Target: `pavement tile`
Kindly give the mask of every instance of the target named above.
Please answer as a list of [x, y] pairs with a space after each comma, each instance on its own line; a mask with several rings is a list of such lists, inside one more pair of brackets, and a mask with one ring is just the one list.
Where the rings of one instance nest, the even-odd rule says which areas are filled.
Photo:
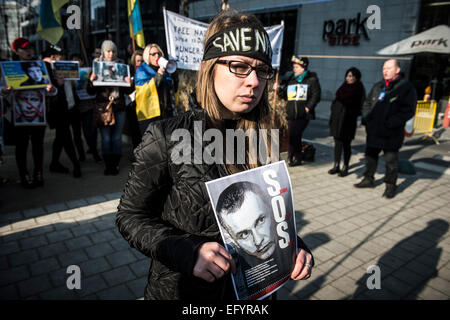
[[21, 265], [25, 265], [31, 262], [33, 262], [39, 259], [38, 254], [36, 249], [32, 249], [28, 250], [22, 251], [9, 255], [9, 261], [11, 266], [15, 267]]
[[17, 287], [16, 285], [10, 285], [8, 286], [0, 286], [0, 294], [1, 300], [16, 300], [20, 299], [20, 298]]
[[60, 230], [52, 232], [47, 234], [47, 237], [49, 241], [49, 243], [54, 243], [59, 242], [73, 238], [73, 235], [69, 228], [65, 230]]
[[70, 201], [66, 202], [67, 207], [71, 209], [78, 208], [88, 205], [88, 202], [86, 200], [82, 199], [78, 200]]
[[426, 300], [447, 300], [448, 302], [449, 296], [429, 286], [426, 286], [424, 289], [417, 294], [418, 297], [423, 299]]
[[447, 280], [439, 277], [436, 277], [431, 279], [427, 282], [427, 286], [431, 287], [436, 290], [441, 292], [445, 295], [449, 297], [450, 297], [450, 281]]
[[13, 267], [0, 273], [0, 286], [4, 286], [5, 285], [15, 283], [22, 280], [28, 279], [30, 276], [30, 274], [26, 266], [22, 265], [23, 266]]
[[116, 235], [110, 230], [106, 230], [102, 231], [96, 231], [96, 232], [89, 235], [89, 236], [93, 243], [99, 243], [116, 239]]
[[133, 249], [128, 249], [130, 250], [125, 250], [117, 252], [114, 253], [107, 256], [106, 257], [107, 260], [113, 268], [114, 268], [131, 263], [135, 262], [137, 259], [135, 255], [130, 251]]
[[49, 273], [56, 270], [60, 269], [61, 267], [58, 262], [54, 257], [53, 257], [46, 259], [31, 263], [30, 262], [29, 268], [31, 271], [32, 276], [35, 276], [40, 275], [45, 273]]
[[30, 249], [39, 247], [44, 246], [48, 244], [47, 237], [46, 239], [45, 235], [38, 235], [40, 236], [30, 237], [20, 240], [20, 245], [22, 250]]
[[80, 263], [89, 259], [88, 257], [83, 250], [74, 250], [76, 251], [71, 251], [61, 254], [58, 255], [58, 258], [62, 266], [67, 268], [68, 266], [72, 265], [76, 265]]
[[127, 300], [136, 299], [135, 296], [126, 285], [123, 284], [118, 286], [107, 289], [97, 293], [97, 296], [102, 300]]
[[48, 245], [37, 248], [38, 251], [41, 258], [46, 258], [67, 252], [67, 247], [61, 242], [60, 242]]
[[88, 277], [95, 274], [100, 274], [111, 269], [111, 267], [104, 257], [94, 259], [90, 259], [79, 264], [81, 271], [83, 276]]
[[129, 266], [134, 273], [137, 277], [145, 276], [149, 273], [150, 263], [150, 258], [146, 258], [148, 259], [140, 260], [138, 261], [130, 264]]
[[36, 228], [28, 230], [28, 234], [32, 237], [44, 234], [51, 232], [55, 230], [54, 226], [51, 223], [50, 225], [40, 226]]
[[97, 232], [96, 228], [93, 225], [89, 224], [83, 224], [81, 225], [76, 225], [70, 228], [75, 237], [79, 237], [82, 235], [88, 235]]
[[23, 214], [25, 218], [31, 218], [38, 217], [44, 215], [48, 214], [47, 213], [43, 207], [38, 207], [36, 208], [35, 208], [23, 210]]
[[65, 203], [58, 203], [56, 204], [47, 205], [46, 204], [45, 209], [48, 213], [56, 213], [67, 210], [69, 209]]
[[70, 251], [74, 250], [88, 247], [92, 246], [92, 243], [90, 239], [85, 235], [78, 237], [64, 241], [65, 244]]
[[107, 271], [103, 272], [102, 276], [105, 279], [109, 286], [113, 286], [129, 281], [136, 279], [135, 275], [128, 266], [123, 266]]
[[19, 295], [23, 298], [28, 298], [35, 299], [33, 296], [50, 289], [52, 288], [52, 285], [47, 275], [42, 275], [25, 280], [18, 283], [19, 293]]
[[84, 199], [88, 202], [86, 203], [93, 204], [101, 203], [104, 202], [109, 200], [106, 197], [102, 196], [93, 196], [95, 197], [91, 197]]
[[79, 298], [77, 291], [79, 290], [75, 289], [71, 290], [66, 287], [68, 286], [63, 286], [57, 288], [46, 291], [39, 294], [40, 298], [44, 299], [45, 300], [78, 300]]
[[88, 254], [89, 258], [96, 258], [105, 256], [115, 251], [114, 250], [113, 248], [109, 243], [105, 242], [101, 243], [85, 248], [86, 253]]
[[94, 293], [97, 293], [108, 288], [108, 286], [104, 279], [99, 275], [94, 275], [86, 278], [82, 278], [81, 283], [81, 289], [76, 291], [80, 297], [84, 297], [90, 295]]
[[20, 251], [20, 247], [18, 242], [16, 241], [13, 241], [9, 242], [0, 244], [0, 256], [5, 256], [12, 253], [16, 253], [16, 252]]
[[128, 281], [126, 284], [127, 286], [131, 291], [134, 295], [135, 299], [138, 299], [143, 297], [147, 283], [147, 276], [143, 276], [139, 278], [131, 281]]

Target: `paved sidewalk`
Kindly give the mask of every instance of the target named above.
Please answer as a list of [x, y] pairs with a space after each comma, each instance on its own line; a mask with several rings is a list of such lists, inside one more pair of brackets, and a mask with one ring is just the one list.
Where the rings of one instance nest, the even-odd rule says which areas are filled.
[[[384, 190], [382, 180], [384, 168], [381, 160], [375, 189], [356, 190], [352, 185], [360, 180], [363, 170], [363, 154], [357, 154], [352, 157], [350, 175], [344, 178], [326, 174], [331, 167], [332, 147], [317, 144], [316, 162], [289, 169], [294, 190], [297, 227], [300, 235], [313, 251], [316, 264], [311, 278], [306, 281], [290, 282], [279, 291], [278, 299], [450, 299], [450, 239], [449, 235], [450, 209], [450, 176], [420, 169], [415, 176], [399, 175], [399, 194], [391, 201], [380, 197]], [[0, 299], [142, 299], [150, 260], [130, 247], [114, 227], [114, 215], [121, 192], [117, 192], [94, 197], [24, 209], [0, 214]], [[67, 290], [66, 281], [70, 275], [66, 271], [69, 265], [79, 265], [82, 274], [80, 290]], [[369, 290], [366, 285], [367, 268], [372, 265], [379, 266], [381, 273], [381, 289]]]

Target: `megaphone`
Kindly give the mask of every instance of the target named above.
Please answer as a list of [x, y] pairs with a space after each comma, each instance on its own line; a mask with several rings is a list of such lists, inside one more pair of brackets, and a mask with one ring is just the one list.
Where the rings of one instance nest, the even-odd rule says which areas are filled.
[[162, 57], [159, 57], [157, 61], [158, 65], [163, 68], [165, 68], [167, 72], [171, 74], [172, 73], [176, 71], [177, 67], [176, 61], [170, 60], [168, 60]]

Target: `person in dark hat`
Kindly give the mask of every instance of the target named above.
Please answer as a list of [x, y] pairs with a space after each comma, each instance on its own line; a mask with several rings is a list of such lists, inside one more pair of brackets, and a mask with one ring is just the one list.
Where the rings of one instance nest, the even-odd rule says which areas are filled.
[[289, 133], [289, 142], [288, 161], [289, 166], [296, 166], [302, 164], [302, 135], [310, 120], [315, 119], [315, 108], [320, 101], [321, 93], [321, 89], [317, 75], [309, 70], [309, 62], [308, 58], [294, 55], [291, 60], [293, 67], [293, 74], [286, 82], [279, 85], [275, 82], [274, 88], [282, 98], [287, 99], [287, 105], [286, 107]]

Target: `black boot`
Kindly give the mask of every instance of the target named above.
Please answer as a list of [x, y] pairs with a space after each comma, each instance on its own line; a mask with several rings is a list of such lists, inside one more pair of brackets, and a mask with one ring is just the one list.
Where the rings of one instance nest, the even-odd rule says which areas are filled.
[[386, 183], [386, 187], [384, 192], [382, 196], [387, 198], [390, 199], [394, 197], [396, 193], [396, 185], [392, 184], [390, 184]]
[[39, 187], [44, 185], [43, 172], [41, 171], [35, 171], [34, 174], [33, 182], [35, 187]]
[[344, 163], [344, 164], [338, 175], [341, 177], [344, 177], [348, 175], [348, 163]]
[[91, 152], [95, 162], [97, 163], [101, 163], [102, 161], [102, 159], [98, 153], [98, 151], [96, 150], [94, 150]]
[[359, 188], [374, 188], [374, 180], [373, 178], [367, 177], [365, 176], [362, 181], [356, 184], [354, 184], [354, 187]]
[[21, 180], [20, 184], [25, 188], [27, 189], [31, 189], [35, 188], [35, 185], [33, 180], [31, 176], [27, 173], [23, 175], [22, 175], [20, 179]]
[[328, 171], [329, 174], [335, 174], [340, 172], [340, 167], [339, 169], [340, 162], [335, 162], [333, 168]]
[[111, 155], [111, 163], [110, 174], [113, 175], [118, 175], [119, 171], [119, 166], [120, 158], [121, 156], [116, 154], [112, 154], [114, 155]]
[[105, 175], [111, 175], [111, 155], [109, 154], [103, 154], [103, 159], [105, 167], [104, 174]]

